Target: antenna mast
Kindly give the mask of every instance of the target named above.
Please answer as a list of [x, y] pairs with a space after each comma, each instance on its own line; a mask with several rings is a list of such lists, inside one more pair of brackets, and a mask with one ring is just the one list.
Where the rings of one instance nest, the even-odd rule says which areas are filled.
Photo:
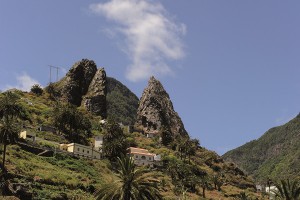
[[56, 69], [56, 81], [58, 81], [58, 76], [59, 70], [60, 68], [55, 66], [49, 65], [48, 64], [50, 72], [49, 77], [49, 84], [52, 83], [52, 68]]

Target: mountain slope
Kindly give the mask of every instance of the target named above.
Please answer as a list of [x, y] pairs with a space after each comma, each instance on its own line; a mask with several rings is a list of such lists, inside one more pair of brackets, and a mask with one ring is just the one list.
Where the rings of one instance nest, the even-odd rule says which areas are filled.
[[127, 88], [127, 87], [117, 80], [113, 78], [109, 77], [107, 77], [107, 97], [106, 95], [107, 103], [107, 109], [108, 117], [112, 117], [118, 122], [122, 122], [123, 124], [132, 125], [134, 124], [136, 117], [137, 110], [138, 106], [138, 97]]
[[263, 136], [256, 140], [249, 142], [242, 146], [230, 151], [223, 155], [223, 158], [228, 161], [234, 162], [240, 167], [260, 181], [264, 181], [269, 178], [274, 179], [280, 179], [289, 177], [294, 178], [300, 176], [299, 165], [300, 167], [300, 115], [299, 115], [287, 123], [281, 126], [276, 127], [272, 128], [266, 132]]

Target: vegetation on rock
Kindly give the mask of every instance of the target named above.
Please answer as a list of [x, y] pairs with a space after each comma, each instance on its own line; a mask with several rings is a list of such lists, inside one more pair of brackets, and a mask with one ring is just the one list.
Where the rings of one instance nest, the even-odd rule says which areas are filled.
[[110, 118], [114, 118], [116, 122], [121, 122], [125, 125], [132, 125], [134, 124], [136, 120], [136, 116], [138, 105], [138, 100], [137, 96], [133, 93], [125, 86], [120, 82], [113, 78], [109, 77], [107, 77], [107, 107], [108, 117]]

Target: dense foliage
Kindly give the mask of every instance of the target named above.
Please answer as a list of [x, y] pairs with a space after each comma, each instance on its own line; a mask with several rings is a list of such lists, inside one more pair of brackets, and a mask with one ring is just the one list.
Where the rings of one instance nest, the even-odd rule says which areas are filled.
[[125, 155], [128, 147], [128, 144], [126, 140], [126, 136], [121, 128], [118, 123], [117, 123], [113, 120], [108, 120], [104, 127], [105, 128], [103, 140], [103, 152], [104, 156], [113, 161], [114, 160], [122, 155]]
[[0, 97], [0, 143], [3, 144], [2, 169], [2, 171], [5, 171], [5, 163], [6, 149], [7, 145], [15, 143], [18, 140], [19, 136], [20, 128], [20, 124], [18, 123], [18, 119], [25, 119], [27, 118], [25, 109], [17, 102], [20, 98], [18, 95], [12, 92], [4, 92]]
[[63, 133], [69, 140], [69, 141], [83, 144], [87, 143], [87, 138], [92, 136], [91, 135], [91, 130], [92, 126], [90, 121], [78, 108], [71, 104], [66, 104], [57, 102], [54, 107], [52, 115], [53, 119], [53, 125], [57, 128], [59, 132]]
[[158, 185], [159, 181], [152, 177], [151, 173], [146, 173], [150, 171], [143, 168], [137, 168], [134, 163], [134, 161], [131, 157], [127, 156], [120, 156], [122, 157], [117, 159], [118, 163], [117, 179], [113, 182], [105, 184], [99, 189], [96, 193], [97, 200], [157, 200], [163, 200], [159, 190]]
[[43, 90], [39, 84], [34, 84], [31, 88], [31, 90], [30, 91], [35, 94], [38, 95], [42, 95], [43, 94]]
[[228, 152], [223, 156], [224, 159], [235, 162], [237, 164], [243, 169], [250, 174], [254, 175], [257, 180], [264, 183], [270, 178], [273, 180], [279, 180], [285, 178], [291, 178], [293, 179], [299, 177], [300, 155], [300, 116], [298, 116], [289, 122], [283, 125], [278, 127], [272, 128], [265, 133], [262, 137], [257, 140], [252, 141], [238, 148]]
[[135, 122], [138, 105], [138, 99], [135, 94], [134, 94], [125, 86], [114, 78], [107, 77], [107, 109], [108, 117], [110, 117], [114, 118], [116, 122], [121, 122], [126, 125], [133, 125]]

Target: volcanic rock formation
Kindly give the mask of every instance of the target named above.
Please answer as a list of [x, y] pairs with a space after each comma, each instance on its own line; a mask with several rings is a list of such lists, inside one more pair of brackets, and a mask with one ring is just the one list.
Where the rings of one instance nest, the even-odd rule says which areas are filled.
[[83, 105], [88, 111], [94, 114], [99, 115], [104, 118], [107, 116], [106, 107], [106, 74], [104, 69], [102, 68], [98, 70], [96, 65], [94, 61], [86, 59], [82, 59], [81, 61], [75, 63], [63, 79], [56, 83], [57, 88], [60, 93], [61, 97], [68, 102], [77, 106]]
[[106, 97], [107, 91], [106, 84], [107, 86], [106, 79], [106, 73], [104, 69], [105, 68], [99, 68], [89, 86], [87, 94], [84, 97], [82, 103], [83, 105], [88, 111], [106, 118], [107, 114]]
[[144, 133], [151, 133], [155, 134], [159, 132], [163, 127], [168, 129], [173, 135], [188, 135], [180, 118], [174, 110], [173, 105], [168, 94], [165, 90], [160, 82], [153, 77], [151, 77], [148, 83], [148, 85], [143, 92], [142, 96], [140, 100], [139, 107], [137, 113], [137, 119], [136, 126], [143, 129]]
[[97, 70], [97, 67], [93, 60], [83, 59], [80, 61], [75, 63], [64, 78], [63, 78], [61, 82], [62, 86], [61, 93], [62, 97], [70, 103], [79, 106], [81, 105], [82, 97], [82, 96], [86, 94], [90, 84]]

